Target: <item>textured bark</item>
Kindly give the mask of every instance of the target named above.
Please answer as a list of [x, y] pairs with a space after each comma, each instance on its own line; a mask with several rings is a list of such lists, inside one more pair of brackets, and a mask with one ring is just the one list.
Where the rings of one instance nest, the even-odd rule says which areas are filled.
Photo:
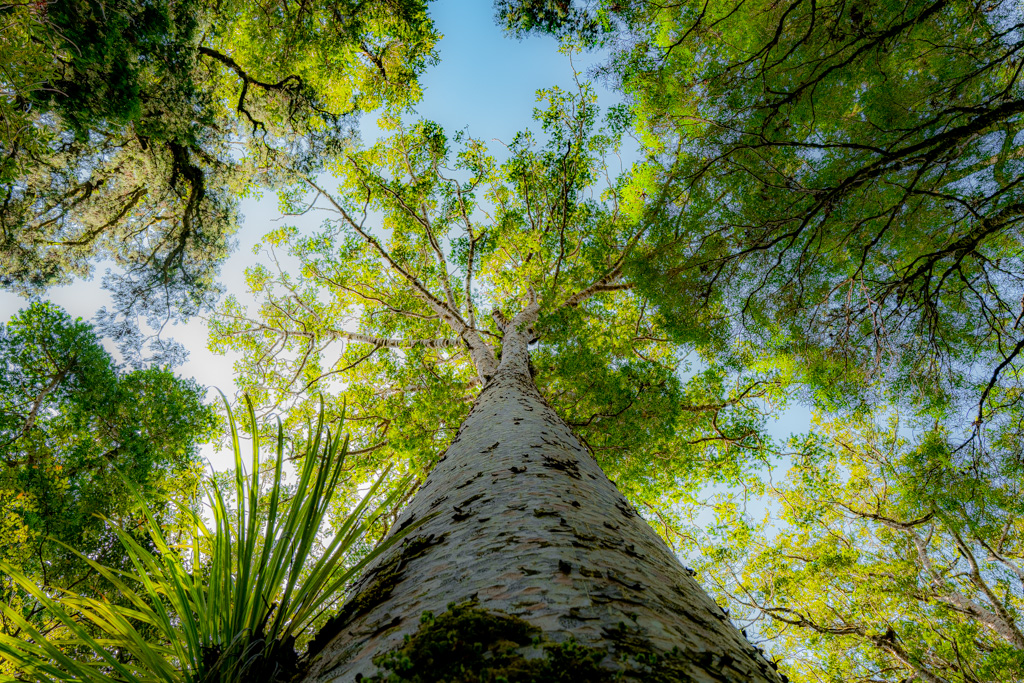
[[529, 373], [526, 347], [536, 308], [534, 304], [505, 326], [501, 365], [481, 393], [455, 439], [397, 522], [398, 528], [436, 514], [364, 575], [337, 619], [314, 641], [313, 650], [322, 648], [309, 669], [306, 681], [352, 681], [375, 672], [374, 656], [401, 648], [404, 636], [416, 633], [423, 611], [441, 614], [449, 604], [475, 600], [480, 608], [518, 617], [539, 628], [546, 639], [559, 643], [568, 639], [609, 652], [607, 667], [621, 668], [615, 634], [627, 630], [640, 636], [652, 654], [672, 653], [679, 681], [780, 681], [778, 674], [740, 634], [645, 521], [634, 510], [571, 431], [541, 397]]

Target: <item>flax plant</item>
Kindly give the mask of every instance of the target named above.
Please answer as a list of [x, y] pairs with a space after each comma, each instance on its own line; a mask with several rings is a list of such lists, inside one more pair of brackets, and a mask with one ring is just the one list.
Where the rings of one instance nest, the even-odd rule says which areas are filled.
[[[365, 543], [372, 523], [398, 501], [410, 482], [404, 481], [381, 501], [373, 502], [388, 473], [384, 472], [316, 554], [319, 533], [338, 486], [348, 442], [324, 427], [323, 412], [304, 449], [294, 494], [286, 501], [282, 494], [282, 471], [285, 458], [285, 434], [279, 425], [272, 483], [264, 512], [261, 508], [259, 445], [254, 439], [249, 474], [244, 473], [236, 423], [228, 408], [231, 444], [235, 459], [234, 510], [218, 484], [209, 478], [206, 489], [212, 524], [191, 509], [181, 509], [186, 528], [180, 543], [171, 543], [137, 489], [133, 489], [153, 550], [148, 549], [125, 530], [107, 519], [135, 570], [121, 572], [78, 554], [121, 595], [117, 602], [67, 591], [51, 595], [10, 566], [0, 564], [0, 569], [47, 610], [60, 626], [44, 635], [17, 611], [3, 604], [0, 610], [22, 630], [18, 638], [0, 635], [0, 656], [12, 661], [21, 678], [0, 676], [0, 680], [111, 682], [214, 682], [286, 680], [303, 667], [292, 646], [298, 635], [337, 600], [346, 585], [372, 560], [411, 531], [411, 526], [391, 536], [354, 562], [352, 552]], [[249, 419], [255, 433], [255, 414], [247, 401]]]

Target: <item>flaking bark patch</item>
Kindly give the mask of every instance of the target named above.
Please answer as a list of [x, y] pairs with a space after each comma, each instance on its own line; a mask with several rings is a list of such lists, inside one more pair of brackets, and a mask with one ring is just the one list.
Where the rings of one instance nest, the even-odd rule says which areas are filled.
[[575, 479], [580, 479], [580, 475], [577, 463], [571, 460], [564, 460], [545, 454], [542, 466], [564, 472], [571, 477]]
[[324, 649], [330, 642], [349, 622], [371, 610], [388, 599], [394, 588], [400, 581], [404, 564], [423, 555], [429, 548], [444, 542], [447, 534], [423, 534], [408, 539], [403, 542], [400, 550], [374, 569], [372, 579], [368, 586], [346, 601], [340, 612], [329, 620], [307, 647], [306, 658], [311, 658]]

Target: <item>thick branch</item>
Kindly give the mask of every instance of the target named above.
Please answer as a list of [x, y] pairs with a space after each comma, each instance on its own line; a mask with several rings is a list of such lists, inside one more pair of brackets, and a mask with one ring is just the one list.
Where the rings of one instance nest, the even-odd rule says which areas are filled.
[[527, 347], [533, 338], [533, 324], [538, 318], [540, 307], [535, 292], [530, 289], [530, 303], [509, 322], [503, 326], [504, 335], [503, 339], [501, 361], [497, 371], [513, 372], [523, 374], [529, 374], [529, 360]]

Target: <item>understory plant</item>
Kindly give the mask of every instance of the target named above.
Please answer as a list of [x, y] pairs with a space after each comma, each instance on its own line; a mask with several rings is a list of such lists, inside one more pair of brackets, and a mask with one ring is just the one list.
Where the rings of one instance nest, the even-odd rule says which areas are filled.
[[[326, 514], [339, 485], [349, 441], [325, 428], [323, 412], [301, 448], [295, 489], [285, 488], [282, 479], [287, 445], [282, 427], [278, 427], [272, 486], [261, 492], [261, 467], [258, 440], [254, 439], [249, 473], [244, 472], [236, 422], [227, 409], [235, 464], [233, 487], [220, 485], [211, 477], [205, 483], [209, 522], [197, 511], [181, 506], [180, 539], [174, 543], [147, 507], [139, 489], [132, 488], [149, 541], [149, 549], [124, 528], [107, 519], [135, 570], [119, 571], [78, 555], [111, 584], [112, 598], [83, 595], [72, 591], [46, 592], [11, 566], [0, 564], [0, 568], [61, 625], [44, 635], [13, 608], [0, 604], [0, 611], [21, 630], [17, 637], [0, 635], [0, 656], [11, 660], [20, 677], [0, 676], [0, 680], [111, 682], [214, 682], [287, 680], [303, 667], [294, 650], [295, 637], [338, 600], [346, 585], [372, 560], [419, 525], [410, 525], [357, 558], [357, 551], [369, 544], [367, 536], [375, 520], [395, 505], [410, 483], [404, 480], [383, 498], [376, 495], [390, 472], [382, 473], [351, 512], [336, 524], [332, 538], [322, 536]], [[257, 433], [253, 406], [247, 401], [251, 433]]]

